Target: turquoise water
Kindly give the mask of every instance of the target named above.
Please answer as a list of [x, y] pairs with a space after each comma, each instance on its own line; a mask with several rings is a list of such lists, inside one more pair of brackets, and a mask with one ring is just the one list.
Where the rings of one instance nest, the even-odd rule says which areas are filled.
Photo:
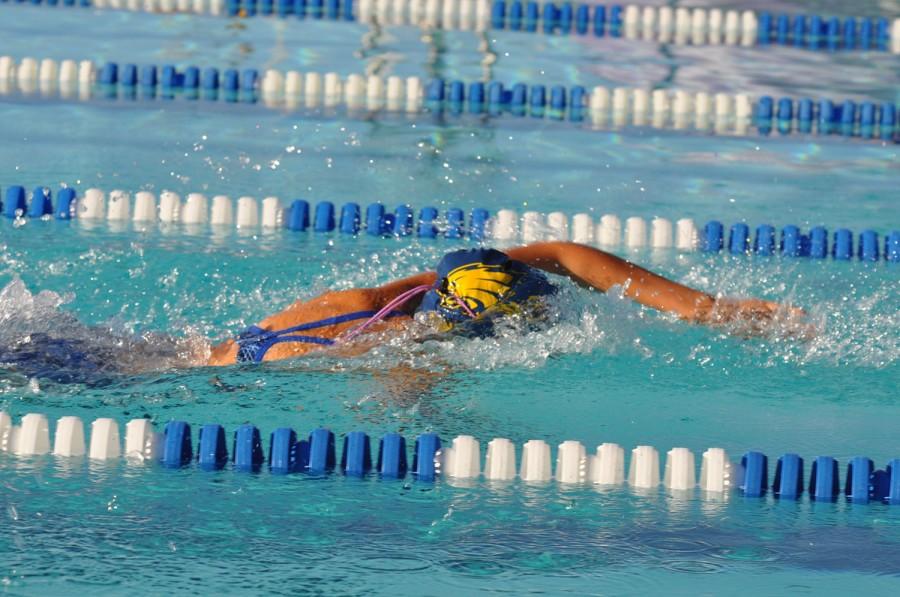
[[[722, 501], [672, 495], [506, 484], [325, 479], [171, 470], [3, 456], [2, 473], [9, 530], [5, 537], [5, 576], [15, 589], [32, 591], [78, 585], [114, 592], [198, 581], [223, 589], [419, 592], [425, 574], [430, 592], [441, 594], [458, 588], [576, 590], [603, 583], [605, 593], [688, 589], [701, 573], [711, 590], [724, 590], [737, 581], [773, 591], [795, 586], [836, 589], [858, 583], [883, 591], [895, 579], [899, 513], [888, 506], [774, 502], [738, 498]], [[4, 371], [2, 408], [17, 415], [30, 412], [121, 420], [149, 416], [161, 427], [169, 419], [221, 423], [229, 430], [250, 421], [265, 433], [287, 424], [304, 433], [324, 424], [341, 433], [362, 428], [375, 437], [396, 429], [409, 436], [431, 429], [448, 439], [462, 432], [481, 438], [579, 440], [590, 446], [606, 441], [703, 450], [720, 445], [735, 457], [747, 449], [849, 458], [864, 453], [882, 464], [895, 454], [896, 424], [889, 414], [896, 405], [898, 314], [896, 274], [883, 266], [656, 255], [657, 268], [684, 281], [738, 295], [757, 287], [765, 296], [790, 297], [824, 323], [821, 337], [808, 344], [780, 337], [747, 341], [660, 318], [614, 298], [565, 287], [563, 322], [548, 331], [483, 342], [464, 340], [416, 349], [401, 343], [352, 361], [326, 356], [256, 367], [175, 371], [130, 376], [109, 374], [101, 387], [29, 379]], [[4, 284], [16, 273], [28, 290], [71, 294], [63, 310], [90, 324], [106, 323], [118, 332], [189, 329], [219, 338], [277, 306], [330, 285], [373, 284], [432, 263], [445, 246], [370, 239], [187, 237], [180, 233], [115, 233], [47, 222], [28, 230], [4, 228]], [[50, 298], [36, 299], [14, 284], [0, 298], [4, 343], [12, 343], [31, 330], [67, 326]], [[390, 368], [405, 362], [419, 369], [415, 378], [392, 382]], [[363, 263], [394, 263], [376, 272], [359, 266]]]
[[[255, 367], [181, 369], [186, 354], [209, 338], [217, 342], [291, 302], [333, 288], [374, 285], [427, 268], [456, 243], [181, 227], [2, 221], [0, 230], [0, 344], [9, 348], [45, 334], [83, 339], [99, 352], [122, 347], [110, 364], [75, 383], [61, 383], [21, 362], [0, 367], [0, 411], [81, 417], [152, 418], [159, 429], [171, 419], [236, 426], [251, 421], [264, 433], [288, 425], [303, 434], [323, 424], [339, 434], [437, 431], [446, 441], [463, 432], [479, 438], [544, 439], [553, 446], [566, 439], [658, 447], [725, 448], [733, 458], [752, 448], [775, 458], [784, 452], [837, 457], [870, 456], [880, 468], [898, 453], [896, 421], [900, 347], [900, 278], [892, 265], [646, 251], [620, 253], [682, 282], [716, 293], [786, 300], [807, 308], [817, 336], [804, 342], [783, 328], [758, 339], [685, 325], [623, 301], [563, 285], [555, 326], [491, 339], [418, 344], [399, 341], [352, 360], [328, 355]], [[286, 477], [39, 458], [23, 459], [0, 453], [0, 583], [11, 593], [216, 591], [440, 594], [485, 592], [686, 593], [897, 591], [900, 513], [896, 507], [728, 498], [510, 483]], [[382, 118], [366, 121], [339, 114], [283, 114], [252, 105], [72, 103], [4, 96], [0, 132], [0, 184], [165, 190], [370, 203], [552, 210], [786, 225], [897, 229], [898, 147], [829, 137], [717, 138], [634, 129], [614, 133], [508, 118], [483, 127], [478, 121]], [[238, 31], [221, 21], [111, 13], [95, 17], [4, 5], [1, 16], [15, 15], [0, 53], [64, 57], [65, 44], [41, 46], [29, 33], [44, 19], [57, 25], [97, 27], [116, 19], [118, 31], [85, 35], [78, 57], [145, 60], [179, 59], [259, 66], [276, 54], [278, 31], [310, 32], [310, 50], [293, 48], [285, 60], [299, 68], [362, 70], [351, 49], [363, 28], [323, 23], [294, 28], [259, 20]], [[783, 52], [787, 56], [834, 66], [829, 88], [842, 91], [858, 84], [870, 98], [896, 94], [896, 60]], [[746, 70], [719, 78], [722, 89], [799, 89], [805, 62], [783, 80], [753, 79], [773, 53], [708, 50], [706, 61], [747, 59]], [[588, 49], [644, 82], [654, 80], [640, 60], [660, 60], [655, 46], [597, 44]], [[400, 29], [368, 56], [400, 55], [395, 72], [421, 75], [423, 46], [413, 29]], [[481, 55], [450, 45], [437, 64], [448, 75], [477, 76]], [[593, 62], [565, 69], [548, 57], [548, 81], [603, 82], [588, 77]], [[711, 86], [709, 73], [692, 77], [690, 56], [676, 55], [677, 85], [697, 90]], [[532, 77], [530, 62], [513, 52], [495, 64]], [[179, 34], [202, 25], [211, 37], [191, 43]], [[536, 41], [510, 35], [496, 41], [525, 50]], [[575, 40], [552, 40], [553, 51], [574, 56]]]

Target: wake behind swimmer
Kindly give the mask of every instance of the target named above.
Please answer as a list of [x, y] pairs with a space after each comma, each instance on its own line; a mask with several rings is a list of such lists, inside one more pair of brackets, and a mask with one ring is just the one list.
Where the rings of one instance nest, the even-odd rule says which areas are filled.
[[150, 332], [136, 334], [117, 330], [110, 326], [88, 326], [61, 307], [75, 298], [45, 290], [33, 295], [17, 276], [0, 291], [0, 369], [29, 378], [45, 379], [58, 383], [81, 383], [92, 386], [107, 385], [121, 376], [202, 365], [208, 352], [208, 342], [196, 336], [177, 338], [164, 333]]

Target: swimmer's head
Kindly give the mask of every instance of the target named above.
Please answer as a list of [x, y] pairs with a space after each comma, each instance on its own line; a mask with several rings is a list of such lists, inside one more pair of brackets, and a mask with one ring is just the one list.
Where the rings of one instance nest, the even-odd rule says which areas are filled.
[[507, 267], [510, 261], [507, 255], [494, 249], [470, 249], [451, 252], [444, 257], [437, 266], [438, 281], [435, 287], [435, 295], [438, 299], [436, 309], [445, 321], [452, 323], [457, 323], [476, 318], [497, 304], [509, 293], [518, 276]]
[[556, 290], [542, 274], [517, 261], [512, 260], [504, 253], [494, 249], [481, 248], [459, 250], [446, 254], [436, 267], [437, 279], [435, 287], [424, 296], [419, 311], [436, 314], [441, 331], [452, 329], [475, 335], [485, 335], [491, 332], [493, 319], [498, 316], [522, 313], [524, 304], [531, 301], [532, 297], [552, 294]]

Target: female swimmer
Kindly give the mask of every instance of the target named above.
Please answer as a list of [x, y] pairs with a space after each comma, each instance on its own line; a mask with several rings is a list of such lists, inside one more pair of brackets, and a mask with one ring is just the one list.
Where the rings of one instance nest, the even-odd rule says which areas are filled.
[[[295, 357], [324, 346], [342, 345], [365, 332], [402, 327], [420, 312], [434, 319], [439, 329], [479, 335], [490, 334], [493, 319], [507, 315], [539, 313], [544, 298], [555, 293], [556, 289], [543, 272], [569, 277], [580, 285], [604, 292], [614, 286], [622, 286], [625, 295], [643, 305], [675, 314], [688, 322], [711, 324], [745, 321], [758, 325], [769, 322], [783, 306], [766, 300], [718, 298], [669, 280], [613, 255], [587, 246], [568, 242], [545, 242], [510, 249], [503, 252], [492, 249], [459, 250], [445, 255], [434, 272], [421, 273], [374, 288], [329, 292], [307, 302], [298, 302], [212, 349], [208, 365], [226, 365], [243, 362], [258, 362]], [[790, 313], [803, 314], [800, 309], [790, 309]]]

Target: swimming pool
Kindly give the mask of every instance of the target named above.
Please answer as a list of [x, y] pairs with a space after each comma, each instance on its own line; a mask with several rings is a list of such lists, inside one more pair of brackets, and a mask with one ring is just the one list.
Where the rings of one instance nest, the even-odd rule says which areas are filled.
[[[568, 483], [439, 478], [435, 482], [344, 476], [216, 471], [55, 456], [20, 457], [0, 453], [4, 528], [1, 579], [11, 593], [60, 593], [80, 586], [97, 593], [192, 591], [443, 594], [480, 591], [609, 593], [725, 591], [888, 591], [897, 586], [898, 512], [892, 505], [764, 498]], [[894, 419], [900, 347], [900, 287], [895, 263], [617, 247], [615, 251], [681, 281], [714, 292], [789, 300], [808, 309], [820, 332], [808, 343], [782, 333], [750, 340], [676, 322], [610, 295], [600, 296], [563, 284], [558, 326], [499, 339], [462, 340], [412, 347], [398, 342], [353, 360], [322, 356], [255, 367], [176, 369], [131, 374], [62, 363], [36, 372], [28, 359], [3, 367], [0, 409], [17, 419], [27, 413], [91, 420], [150, 418], [159, 432], [173, 419], [199, 426], [217, 422], [230, 434], [245, 422], [259, 427], [267, 454], [269, 432], [289, 425], [302, 437], [322, 425], [335, 431], [338, 455], [346, 432], [363, 429], [375, 441], [386, 433], [437, 433], [447, 446], [460, 433], [477, 437], [483, 451], [493, 437], [547, 443], [579, 440], [591, 454], [604, 441], [633, 446], [685, 447], [698, 457], [709, 447], [723, 447], [735, 462], [749, 449], [768, 454], [770, 483], [777, 456], [796, 451], [810, 464], [820, 454], [838, 459], [842, 481], [850, 457], [867, 455], [879, 469], [898, 455]], [[507, 115], [495, 119], [273, 110], [262, 104], [96, 99], [85, 102], [15, 94], [1, 97], [0, 185], [72, 187], [257, 197], [422, 207], [580, 213], [721, 222], [876, 230], [881, 238], [899, 226], [897, 144], [837, 135], [721, 136], [629, 126], [614, 130]], [[897, 57], [891, 54], [661, 45], [634, 40], [492, 33], [488, 53], [472, 32], [388, 28], [374, 37], [360, 24], [148, 14], [1, 5], [4, 35], [0, 54], [122, 62], [360, 72], [476, 80], [488, 69], [495, 80], [572, 85], [620, 85], [897, 102]], [[0, 220], [0, 341], [7, 348], [50, 336], [82, 340], [101, 353], [125, 345], [132, 370], [179, 360], [185, 344], [173, 347], [152, 333], [221, 340], [292, 301], [333, 288], [373, 285], [432, 266], [445, 251], [469, 241], [139, 222]], [[885, 6], [833, 7], [840, 16], [884, 15]], [[771, 3], [771, 10], [807, 10], [801, 3]]]

